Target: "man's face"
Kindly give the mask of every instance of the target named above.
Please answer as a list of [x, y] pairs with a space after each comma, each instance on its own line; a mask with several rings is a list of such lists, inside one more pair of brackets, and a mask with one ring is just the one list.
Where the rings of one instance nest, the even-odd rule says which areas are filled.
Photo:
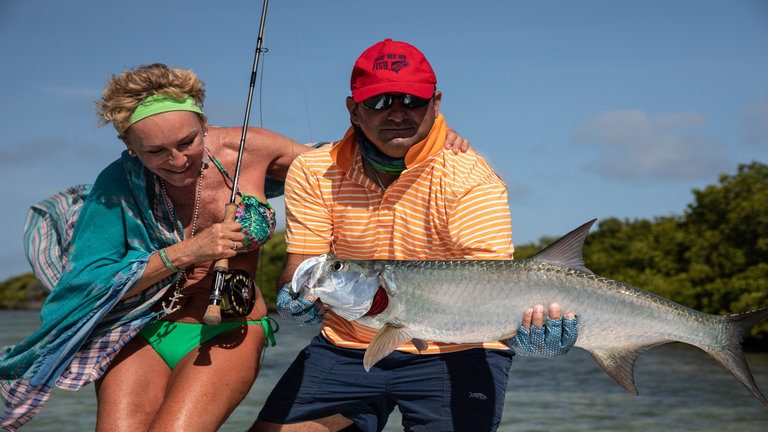
[[370, 108], [362, 102], [356, 103], [351, 96], [347, 98], [347, 105], [352, 123], [360, 127], [367, 138], [383, 153], [394, 158], [402, 158], [412, 146], [423, 140], [429, 133], [439, 112], [441, 93], [437, 91], [427, 104], [421, 107], [407, 108], [401, 101], [402, 93], [390, 93], [393, 97], [392, 103], [389, 107], [378, 110]]

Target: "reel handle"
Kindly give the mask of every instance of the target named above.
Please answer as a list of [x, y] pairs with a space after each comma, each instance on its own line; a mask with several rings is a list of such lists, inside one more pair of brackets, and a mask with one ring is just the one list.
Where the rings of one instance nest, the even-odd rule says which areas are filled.
[[210, 304], [206, 309], [203, 319], [203, 323], [209, 325], [216, 325], [220, 324], [222, 320], [221, 317], [221, 310], [219, 304]]
[[[224, 278], [229, 269], [228, 258], [222, 258], [214, 262], [213, 269], [215, 273], [214, 281], [209, 298], [210, 302], [203, 317], [203, 323], [210, 325], [221, 324], [221, 307], [220, 305], [224, 283]], [[234, 220], [237, 208], [236, 204], [231, 202], [225, 205], [225, 212], [224, 221]]]

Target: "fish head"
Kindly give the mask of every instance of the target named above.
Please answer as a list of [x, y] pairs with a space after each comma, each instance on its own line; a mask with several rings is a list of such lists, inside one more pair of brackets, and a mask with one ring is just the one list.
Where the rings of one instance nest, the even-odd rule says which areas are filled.
[[376, 268], [365, 261], [340, 260], [332, 254], [310, 258], [301, 263], [295, 272], [291, 283], [291, 287], [293, 291], [307, 297], [319, 299], [336, 313], [348, 320], [354, 320], [363, 316], [371, 307], [375, 294], [379, 287], [379, 273]]

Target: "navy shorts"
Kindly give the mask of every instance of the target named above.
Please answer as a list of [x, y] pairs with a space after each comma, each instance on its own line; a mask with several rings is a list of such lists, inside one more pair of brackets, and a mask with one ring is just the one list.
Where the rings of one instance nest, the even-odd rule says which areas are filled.
[[421, 355], [395, 351], [379, 362], [367, 373], [362, 366], [364, 350], [343, 348], [333, 345], [319, 334], [297, 357], [272, 391], [258, 417], [262, 421], [281, 424], [292, 423], [321, 418], [340, 413], [354, 422], [356, 426], [364, 431], [382, 431], [393, 408], [398, 406], [402, 414], [405, 431], [495, 431], [500, 423], [505, 400], [505, 392], [513, 355], [511, 350], [472, 349], [445, 354]]

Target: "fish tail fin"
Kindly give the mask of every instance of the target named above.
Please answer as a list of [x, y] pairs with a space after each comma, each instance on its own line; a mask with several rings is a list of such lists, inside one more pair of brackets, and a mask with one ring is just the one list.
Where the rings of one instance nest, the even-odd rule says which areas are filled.
[[768, 307], [756, 310], [722, 317], [728, 329], [723, 336], [723, 342], [710, 346], [699, 346], [722, 365], [758, 399], [768, 407], [768, 398], [759, 390], [744, 356], [741, 344], [745, 334], [755, 325], [768, 318]]

